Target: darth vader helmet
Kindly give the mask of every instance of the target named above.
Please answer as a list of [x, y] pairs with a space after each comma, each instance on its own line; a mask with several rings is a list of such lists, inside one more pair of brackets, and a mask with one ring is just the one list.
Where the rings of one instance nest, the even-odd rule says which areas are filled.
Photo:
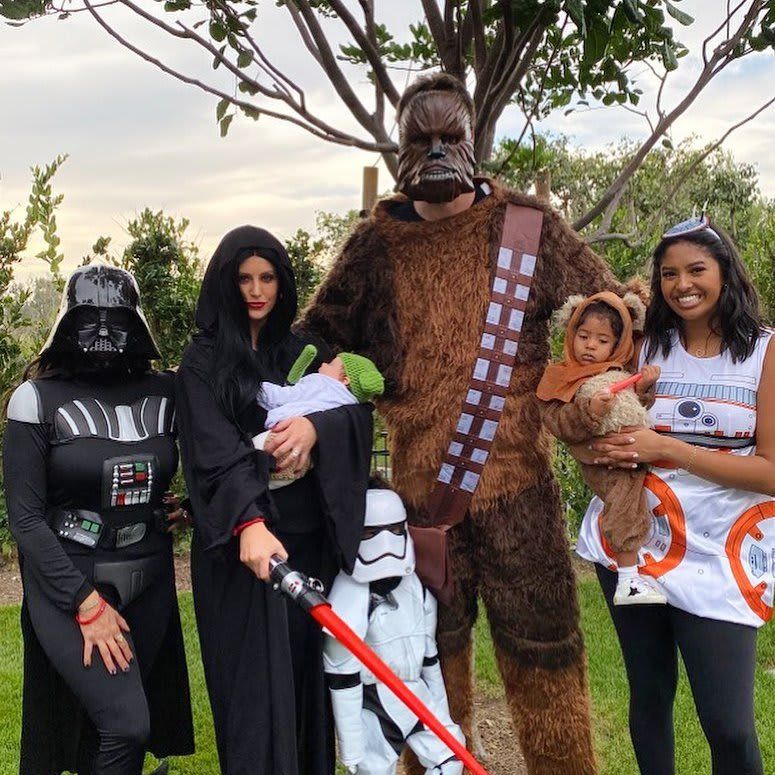
[[407, 576], [415, 571], [415, 553], [412, 539], [408, 532], [405, 508], [398, 494], [388, 489], [369, 489], [366, 494], [366, 509], [363, 535], [354, 565], [352, 576], [357, 582], [366, 583], [388, 578]]
[[127, 271], [109, 265], [93, 264], [76, 269], [67, 281], [58, 315], [41, 353], [49, 351], [79, 354], [99, 360], [108, 360], [120, 355], [151, 359], [159, 358], [160, 354], [140, 306], [139, 291], [134, 277]]

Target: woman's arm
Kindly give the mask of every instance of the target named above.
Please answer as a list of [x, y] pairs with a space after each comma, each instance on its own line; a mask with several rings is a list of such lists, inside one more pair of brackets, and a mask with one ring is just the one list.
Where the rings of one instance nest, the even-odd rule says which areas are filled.
[[214, 396], [207, 374], [202, 368], [189, 366], [184, 362], [176, 376], [176, 411], [183, 468], [193, 509], [193, 519], [206, 549], [225, 544], [233, 538], [235, 527], [262, 516], [272, 524], [277, 516], [268, 491], [270, 456], [255, 449], [235, 424], [223, 414]]
[[[616, 447], [618, 454], [634, 454], [637, 461], [649, 463], [661, 460], [666, 460], [698, 476], [723, 486], [775, 496], [775, 336], [770, 341], [765, 358], [757, 398], [756, 454], [751, 456], [739, 456], [715, 452], [668, 437], [663, 436], [651, 430], [636, 430], [627, 435], [635, 440], [632, 444]], [[605, 454], [611, 454], [610, 441], [617, 441], [616, 436], [592, 444], [594, 449]]]
[[72, 562], [46, 521], [47, 463], [49, 444], [45, 426], [41, 423], [24, 422], [13, 419], [13, 404], [9, 404], [9, 419], [3, 439], [3, 474], [9, 525], [26, 565], [32, 570], [48, 598], [60, 608], [74, 613], [93, 591], [93, 587]]

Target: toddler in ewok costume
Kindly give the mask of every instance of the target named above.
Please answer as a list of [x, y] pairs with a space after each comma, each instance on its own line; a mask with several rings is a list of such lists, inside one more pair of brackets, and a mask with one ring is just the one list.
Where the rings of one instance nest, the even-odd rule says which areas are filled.
[[[390, 434], [394, 485], [406, 506], [411, 524], [428, 523], [427, 501], [452, 438], [479, 354], [507, 202], [541, 210], [543, 227], [514, 367], [496, 434], [465, 520], [448, 532], [455, 593], [449, 606], [440, 606], [437, 639], [452, 714], [470, 741], [474, 729], [471, 634], [480, 597], [485, 604], [510, 710], [530, 775], [590, 775], [596, 771], [591, 740], [584, 651], [573, 575], [557, 486], [550, 468], [550, 437], [542, 427], [535, 391], [549, 357], [548, 319], [570, 294], [621, 289], [606, 266], [546, 203], [474, 175], [473, 104], [462, 83], [447, 74], [420, 77], [404, 94], [398, 106], [399, 146], [399, 187], [403, 194], [379, 202], [369, 218], [358, 226], [332, 268], [302, 322], [302, 328], [321, 337], [333, 347], [369, 356], [385, 376], [385, 395], [376, 403]], [[442, 210], [448, 205], [454, 213], [429, 220], [420, 214]]]
[[[544, 424], [556, 437], [569, 444], [579, 443], [593, 437], [619, 432], [626, 427], [644, 427], [648, 425], [647, 409], [653, 405], [655, 385], [660, 373], [660, 367], [644, 364], [636, 384], [613, 394], [609, 389], [630, 375], [625, 369], [635, 360], [634, 332], [642, 332], [645, 316], [645, 306], [635, 293], [627, 293], [622, 299], [609, 291], [587, 297], [572, 295], [555, 316], [556, 325], [566, 329], [563, 359], [547, 368], [536, 392], [542, 404]], [[614, 605], [666, 604], [666, 597], [649, 578], [638, 572], [638, 552], [651, 530], [652, 515], [647, 503], [644, 485], [647, 469], [641, 465], [631, 470], [581, 464], [581, 470], [585, 481], [606, 505], [601, 518], [601, 529], [615, 556], [618, 568], [618, 583], [613, 599]]]
[[[398, 495], [389, 489], [369, 489], [367, 493], [364, 532], [351, 576], [340, 571], [328, 597], [333, 609], [455, 736], [463, 743], [462, 731], [451, 719], [435, 641], [437, 607], [435, 598], [426, 591], [414, 571], [415, 559], [413, 543], [407, 529], [405, 510]], [[463, 766], [450, 749], [420, 723], [411, 711], [382, 684], [343, 646], [328, 635], [324, 647], [324, 667], [331, 695], [341, 762], [352, 772], [361, 775], [393, 775], [401, 752], [406, 744], [414, 751], [428, 775], [462, 775]]]

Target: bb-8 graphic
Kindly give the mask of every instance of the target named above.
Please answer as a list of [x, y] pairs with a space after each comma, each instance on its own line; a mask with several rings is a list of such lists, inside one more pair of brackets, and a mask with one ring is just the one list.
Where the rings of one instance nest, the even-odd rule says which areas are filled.
[[[764, 622], [771, 618], [775, 601], [775, 504], [771, 501], [752, 503], [750, 493], [737, 503], [723, 502], [708, 496], [711, 485], [678, 469], [653, 466], [644, 483], [652, 516], [651, 530], [639, 553], [639, 571], [663, 582], [669, 592], [671, 570], [683, 576], [700, 571], [686, 564], [697, 565], [704, 549], [703, 543], [707, 538], [717, 548], [708, 550], [719, 559], [725, 557], [729, 564], [726, 573], [739, 591], [748, 609]], [[740, 446], [739, 453], [744, 454], [752, 447], [756, 421], [756, 395], [753, 390], [733, 385], [688, 383], [674, 380], [680, 375], [667, 375], [656, 384], [656, 401], [651, 413], [656, 431], [677, 435], [708, 448], [716, 447], [717, 454], [728, 454]], [[615, 568], [613, 551], [600, 530], [601, 510], [596, 519], [598, 537], [611, 569]], [[685, 561], [688, 544], [694, 553], [691, 562]], [[692, 524], [687, 526], [685, 511], [692, 514]]]

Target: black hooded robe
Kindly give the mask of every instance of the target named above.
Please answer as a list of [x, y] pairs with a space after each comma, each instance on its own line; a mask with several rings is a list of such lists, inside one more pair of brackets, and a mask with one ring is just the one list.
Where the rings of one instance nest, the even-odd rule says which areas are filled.
[[313, 451], [314, 467], [305, 477], [270, 494], [268, 487], [272, 457], [253, 448], [250, 438], [262, 430], [266, 414], [254, 400], [234, 420], [224, 414], [212, 388], [220, 303], [224, 303], [222, 283], [234, 281], [235, 264], [249, 248], [273, 263], [279, 275], [281, 295], [261, 334], [258, 348], [274, 345], [271, 380], [281, 382], [306, 342], [288, 331], [296, 310], [295, 284], [289, 259], [281, 245], [265, 231], [243, 226], [226, 235], [208, 267], [197, 309], [198, 334], [186, 351], [177, 375], [177, 408], [183, 466], [193, 510], [192, 576], [195, 610], [222, 771], [228, 775], [324, 775], [334, 772], [333, 734], [322, 670], [322, 636], [314, 621], [257, 578], [239, 559], [239, 539], [233, 535], [237, 525], [261, 514], [289, 552], [289, 564], [330, 585], [339, 566], [351, 569], [361, 534], [372, 437], [370, 405], [356, 405], [309, 415], [319, 439]]

